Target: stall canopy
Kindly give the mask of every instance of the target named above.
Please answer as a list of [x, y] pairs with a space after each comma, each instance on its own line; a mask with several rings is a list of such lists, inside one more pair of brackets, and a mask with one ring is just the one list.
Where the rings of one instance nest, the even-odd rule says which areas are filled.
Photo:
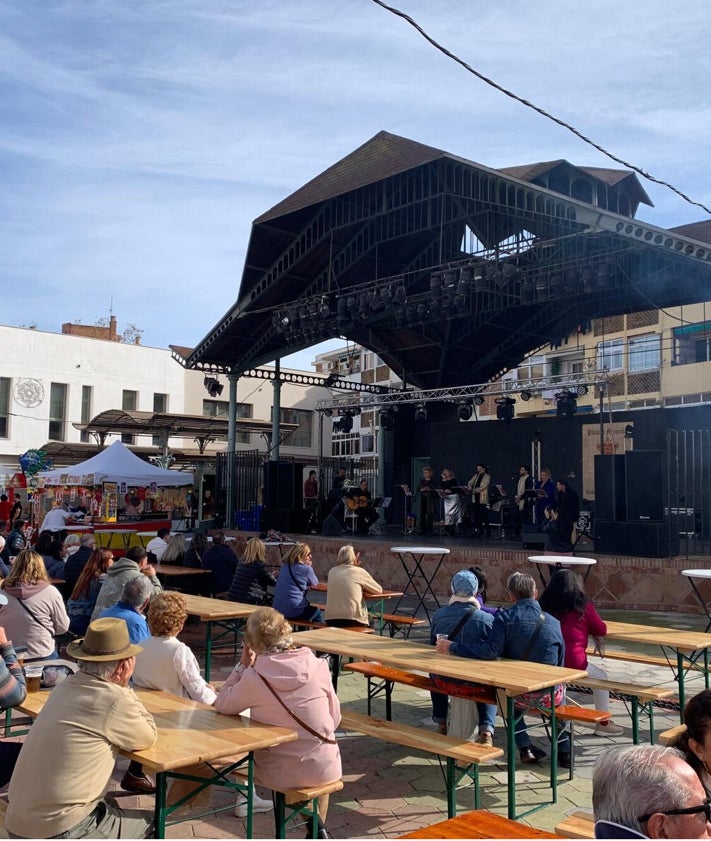
[[129, 486], [144, 487], [154, 483], [161, 487], [193, 485], [193, 477], [191, 473], [159, 468], [149, 464], [138, 457], [120, 441], [116, 440], [106, 449], [89, 459], [73, 466], [38, 472], [37, 476], [47, 486], [70, 485], [98, 485], [105, 481], [124, 482]]

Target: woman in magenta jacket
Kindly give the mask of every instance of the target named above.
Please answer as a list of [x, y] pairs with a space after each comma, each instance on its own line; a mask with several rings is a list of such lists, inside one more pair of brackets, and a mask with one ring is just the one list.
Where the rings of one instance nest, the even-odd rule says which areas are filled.
[[[583, 580], [580, 575], [569, 569], [558, 569], [552, 576], [546, 589], [539, 599], [540, 608], [560, 621], [565, 647], [564, 667], [587, 670], [590, 677], [603, 679], [608, 676], [601, 668], [588, 662], [586, 653], [589, 637], [600, 638], [607, 634], [607, 627], [592, 603], [585, 594]], [[610, 721], [598, 723], [595, 729], [595, 735], [620, 735], [624, 729]], [[593, 693], [595, 709], [607, 712], [609, 708], [609, 691], [595, 689]]]

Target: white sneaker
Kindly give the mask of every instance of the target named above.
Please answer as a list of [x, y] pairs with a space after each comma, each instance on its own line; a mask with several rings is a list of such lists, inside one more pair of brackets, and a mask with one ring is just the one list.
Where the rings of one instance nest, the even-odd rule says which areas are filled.
[[605, 724], [601, 723], [597, 724], [594, 731], [594, 735], [599, 736], [616, 736], [624, 733], [624, 729], [622, 726], [618, 725], [611, 721]]
[[[269, 812], [273, 809], [273, 803], [271, 799], [266, 799], [260, 798], [254, 790], [252, 794], [253, 802], [253, 814]], [[247, 802], [245, 797], [237, 803], [234, 813], [237, 818], [247, 818]]]

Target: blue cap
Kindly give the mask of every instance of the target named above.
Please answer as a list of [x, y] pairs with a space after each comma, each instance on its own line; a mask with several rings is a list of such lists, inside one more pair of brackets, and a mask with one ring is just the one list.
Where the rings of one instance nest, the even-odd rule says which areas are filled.
[[479, 584], [477, 576], [469, 570], [464, 570], [456, 573], [453, 577], [451, 583], [451, 589], [453, 594], [458, 595], [474, 596], [478, 593]]

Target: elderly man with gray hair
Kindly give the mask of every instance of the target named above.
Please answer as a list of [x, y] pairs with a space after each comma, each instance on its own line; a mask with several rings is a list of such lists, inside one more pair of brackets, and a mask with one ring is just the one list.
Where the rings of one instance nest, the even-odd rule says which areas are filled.
[[[495, 616], [488, 636], [476, 642], [437, 640], [437, 652], [485, 660], [491, 660], [501, 657], [563, 667], [565, 649], [559, 621], [549, 614], [543, 612], [537, 600], [537, 588], [532, 575], [516, 572], [508, 578], [507, 589], [514, 604], [509, 608], [500, 610]], [[515, 738], [522, 764], [535, 764], [546, 755], [545, 751], [532, 744], [523, 715], [519, 714], [514, 725]], [[558, 741], [558, 764], [562, 767], [570, 767], [570, 737], [563, 731]], [[555, 692], [554, 704], [560, 704], [564, 696], [564, 686], [558, 686]], [[527, 700], [544, 704], [547, 692], [546, 692]]]
[[604, 753], [598, 762], [593, 775], [593, 806], [596, 838], [706, 838], [711, 836], [711, 804], [696, 773], [685, 761], [681, 752], [673, 748], [656, 745], [636, 745]]

